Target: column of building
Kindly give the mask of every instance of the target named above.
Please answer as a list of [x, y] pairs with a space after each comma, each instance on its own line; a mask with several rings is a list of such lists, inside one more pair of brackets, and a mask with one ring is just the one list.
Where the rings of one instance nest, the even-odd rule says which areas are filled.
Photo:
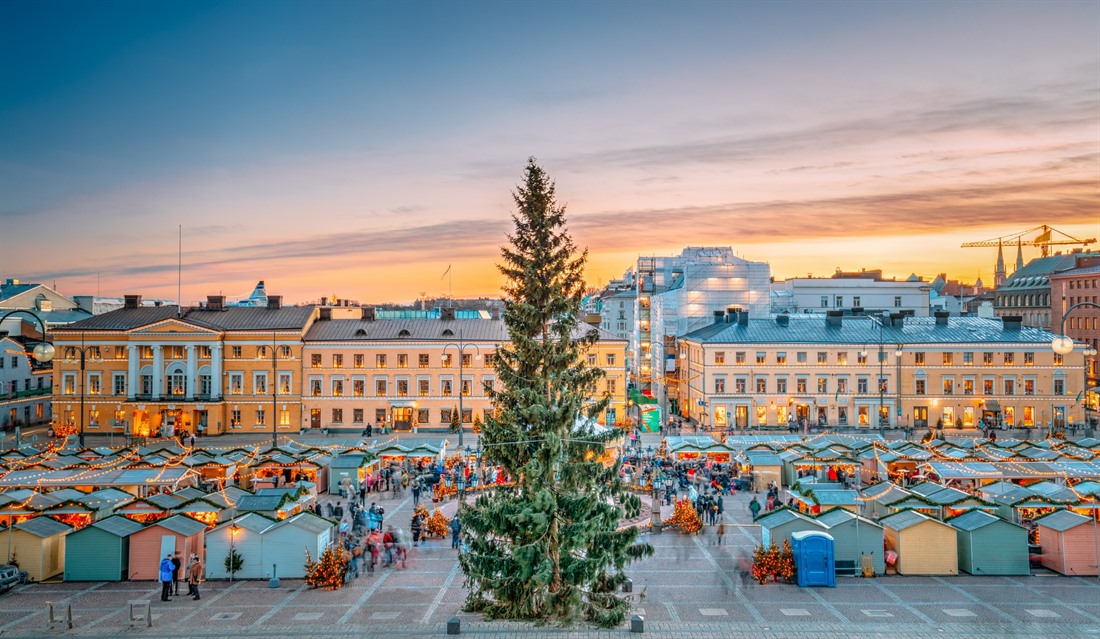
[[152, 394], [155, 402], [161, 400], [164, 380], [163, 348], [159, 345], [152, 345], [153, 355]]
[[187, 358], [186, 399], [191, 400], [196, 398], [197, 378], [196, 351], [197, 347], [192, 344], [186, 345]]
[[128, 400], [135, 400], [140, 391], [140, 347], [133, 344], [127, 346], [128, 352], [127, 396]]

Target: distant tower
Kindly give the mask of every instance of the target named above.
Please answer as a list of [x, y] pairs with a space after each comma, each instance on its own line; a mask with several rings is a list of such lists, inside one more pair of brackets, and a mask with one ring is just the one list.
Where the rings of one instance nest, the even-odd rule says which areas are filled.
[[998, 240], [998, 249], [997, 258], [994, 275], [994, 287], [999, 288], [1003, 285], [1006, 279], [1006, 273], [1005, 264], [1003, 258], [1003, 252], [1001, 242]]
[[1016, 265], [1014, 272], [1017, 272], [1023, 268], [1024, 264], [1022, 253], [1022, 244], [1020, 239], [1018, 238]]

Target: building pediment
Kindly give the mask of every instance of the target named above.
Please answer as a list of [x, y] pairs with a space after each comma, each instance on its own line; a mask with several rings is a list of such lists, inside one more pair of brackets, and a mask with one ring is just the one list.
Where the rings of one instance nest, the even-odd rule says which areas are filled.
[[172, 318], [159, 321], [127, 331], [131, 336], [154, 335], [161, 336], [175, 334], [188, 334], [193, 335], [198, 334], [211, 336], [220, 334], [220, 331], [199, 326], [180, 319]]

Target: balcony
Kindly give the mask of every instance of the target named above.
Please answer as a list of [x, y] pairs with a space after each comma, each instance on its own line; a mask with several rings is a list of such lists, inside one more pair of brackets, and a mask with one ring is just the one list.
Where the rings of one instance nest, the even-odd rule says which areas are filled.
[[194, 398], [188, 398], [184, 395], [178, 395], [164, 394], [160, 395], [146, 394], [136, 394], [133, 399], [119, 398], [120, 401], [141, 402], [182, 403], [192, 403], [215, 402], [221, 401], [224, 399], [221, 395], [213, 394], [195, 394]]

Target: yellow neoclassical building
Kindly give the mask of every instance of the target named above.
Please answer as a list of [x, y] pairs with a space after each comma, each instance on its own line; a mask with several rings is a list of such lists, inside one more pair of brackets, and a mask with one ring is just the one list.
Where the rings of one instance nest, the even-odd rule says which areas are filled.
[[[210, 435], [229, 433], [295, 434], [310, 429], [362, 430], [369, 423], [408, 431], [419, 427], [448, 428], [461, 403], [462, 424], [469, 430], [491, 409], [486, 387], [496, 383], [493, 362], [497, 349], [508, 342], [507, 332], [500, 318], [456, 318], [453, 310], [402, 315], [358, 307], [282, 307], [280, 297], [270, 295], [267, 307], [226, 307], [222, 297], [212, 295], [202, 307], [141, 306], [139, 296], [127, 296], [124, 307], [53, 331], [55, 350], [52, 399], [56, 430], [67, 433], [103, 434], [149, 436], [194, 432]], [[608, 375], [591, 391], [593, 399], [609, 396], [611, 400], [599, 422], [613, 424], [626, 415], [625, 341], [601, 331], [601, 339], [584, 357]], [[578, 333], [599, 328], [583, 324]]]
[[226, 307], [222, 296], [210, 296], [204, 306], [182, 309], [175, 306], [141, 307], [140, 296], [126, 296], [123, 308], [52, 330], [56, 352], [53, 371], [55, 428], [63, 432], [78, 432], [82, 424], [86, 434], [169, 435], [183, 431], [216, 435], [228, 432], [297, 433], [301, 422], [302, 339], [317, 314], [314, 306], [283, 307], [279, 296], [271, 296], [266, 307]]
[[[369, 308], [322, 308], [318, 319], [307, 332], [303, 349], [303, 414], [308, 421], [305, 427], [362, 430], [369, 424], [375, 428], [384, 425], [398, 431], [451, 426], [453, 414], [461, 411], [461, 422], [467, 430], [484, 421], [492, 406], [486, 390], [498, 384], [493, 362], [499, 348], [509, 343], [506, 327], [501, 319], [441, 309], [440, 313], [387, 312]], [[604, 369], [606, 376], [591, 392], [594, 399], [610, 395], [610, 405], [597, 421], [613, 424], [626, 413], [626, 341], [584, 323], [577, 332], [598, 330], [601, 339], [585, 356], [589, 365]]]
[[681, 413], [716, 429], [782, 427], [805, 418], [815, 425], [834, 427], [980, 427], [983, 422], [1019, 427], [1059, 427], [1084, 421], [1080, 396], [1084, 381], [1084, 354], [1081, 346], [1065, 356], [1054, 353], [1050, 345], [1055, 336], [1047, 331], [1021, 326], [1019, 319], [952, 317], [941, 311], [929, 318], [894, 316], [842, 316], [838, 311], [825, 317], [750, 318], [735, 311], [679, 339]]

